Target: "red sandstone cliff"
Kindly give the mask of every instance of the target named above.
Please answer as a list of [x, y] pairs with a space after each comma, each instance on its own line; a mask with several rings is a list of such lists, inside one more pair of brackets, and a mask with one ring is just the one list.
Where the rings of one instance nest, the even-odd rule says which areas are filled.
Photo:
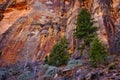
[[[46, 55], [48, 55], [52, 47], [62, 36], [66, 35], [70, 44], [70, 53], [74, 53], [76, 51], [75, 49], [78, 45], [79, 42], [72, 36], [73, 32], [73, 30], [76, 26], [75, 24], [77, 15], [81, 7], [86, 7], [91, 13], [93, 17], [97, 22], [95, 25], [100, 28], [98, 32], [99, 36], [99, 37], [103, 43], [114, 52], [117, 51], [118, 53], [120, 48], [119, 43], [120, 40], [119, 35], [119, 26], [120, 28], [119, 21], [119, 14], [120, 14], [118, 5], [120, 4], [119, 0], [114, 0], [113, 3], [113, 14], [109, 15], [110, 16], [109, 18], [111, 19], [105, 18], [103, 16], [104, 12], [101, 8], [101, 7], [96, 0], [87, 0], [84, 4], [82, 3], [78, 0], [50, 0], [52, 1], [44, 0], [36, 0], [31, 2], [32, 4], [27, 3], [29, 4], [24, 3], [24, 0], [22, 3], [17, 0], [18, 2], [11, 6], [5, 9], [4, 14], [3, 12], [4, 17], [0, 22], [0, 35], [1, 33], [0, 40], [0, 49], [2, 52], [2, 58], [1, 60], [5, 63], [9, 64], [14, 63], [18, 61], [24, 61], [28, 60], [29, 61], [33, 61], [37, 60], [39, 61], [43, 60]], [[109, 20], [107, 21], [108, 23], [106, 25], [105, 20]], [[111, 43], [115, 43], [112, 46]], [[116, 36], [117, 38], [117, 43], [116, 40]], [[112, 50], [113, 48], [115, 51]], [[29, 6], [26, 5], [30, 4], [29, 5]]]

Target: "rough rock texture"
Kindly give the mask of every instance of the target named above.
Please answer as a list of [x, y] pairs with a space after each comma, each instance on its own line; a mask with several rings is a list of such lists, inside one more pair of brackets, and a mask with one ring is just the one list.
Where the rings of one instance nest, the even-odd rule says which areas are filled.
[[[43, 60], [46, 55], [48, 55], [51, 49], [55, 42], [57, 42], [62, 36], [66, 35], [70, 44], [70, 53], [74, 53], [76, 51], [75, 48], [79, 46], [79, 41], [74, 39], [73, 34], [73, 30], [74, 30], [76, 26], [75, 27], [76, 18], [78, 13], [82, 7], [86, 7], [91, 13], [93, 17], [93, 18], [98, 22], [94, 25], [100, 28], [98, 32], [99, 36], [99, 37], [108, 48], [111, 47], [111, 43], [115, 42], [111, 49], [112, 50], [113, 49], [119, 53], [119, 36], [119, 31], [114, 30], [120, 27], [114, 24], [114, 22], [120, 22], [118, 21], [119, 13], [116, 11], [120, 8], [116, 6], [118, 6], [119, 0], [114, 0], [113, 8], [113, 12], [116, 14], [111, 14], [109, 18], [103, 16], [104, 10], [103, 12], [101, 8], [97, 1], [98, 0], [87, 0], [84, 4], [79, 0], [50, 0], [52, 1], [44, 0], [32, 0], [29, 4], [29, 9], [26, 9], [28, 6], [23, 3], [21, 3], [21, 0], [16, 0], [19, 2], [15, 3], [18, 5], [11, 6], [5, 9], [4, 13], [4, 17], [0, 22], [0, 35], [1, 33], [0, 40], [0, 50], [3, 52], [1, 60], [5, 63], [9, 63], [7, 64], [13, 63], [19, 61], [26, 61], [26, 62], [39, 60], [37, 61], [39, 61]], [[23, 2], [26, 0], [22, 0]], [[107, 20], [107, 24], [105, 23]], [[117, 44], [115, 40], [117, 40]]]
[[[85, 5], [81, 5], [83, 4], [78, 0], [76, 0], [73, 5], [70, 9], [67, 15], [68, 15], [67, 26], [66, 31], [67, 29], [66, 34], [69, 40], [71, 48], [71, 52], [72, 50], [74, 53], [74, 48], [79, 46], [78, 40], [75, 40], [75, 38], [73, 38], [72, 34], [75, 27], [76, 17], [81, 7], [86, 7], [91, 13], [95, 21], [97, 21], [97, 23], [93, 24], [97, 27], [99, 27], [98, 34], [99, 37], [101, 41], [105, 44], [107, 48], [109, 48], [110, 53], [119, 53], [119, 48], [120, 48], [119, 46], [115, 46], [116, 44], [119, 45], [119, 41], [115, 41], [115, 38], [118, 38], [114, 36], [117, 35], [118, 35], [120, 34], [115, 32], [119, 32], [114, 29], [118, 28], [117, 29], [118, 31], [119, 26], [119, 24], [117, 22], [120, 22], [118, 21], [120, 12], [119, 11], [120, 7], [119, 6], [119, 2], [120, 4], [119, 0], [113, 0], [112, 10], [109, 14], [109, 15], [107, 14], [105, 15], [106, 12], [109, 12], [108, 10], [106, 11], [102, 8], [101, 9], [101, 5], [98, 2], [98, 0], [87, 0], [83, 3], [85, 3]], [[117, 24], [118, 25], [115, 25], [115, 21]], [[119, 39], [120, 38], [116, 39], [119, 40]], [[114, 48], [113, 46], [114, 44]], [[114, 52], [115, 51], [117, 52]]]
[[[2, 2], [0, 6], [0, 34], [4, 33], [14, 22], [22, 16], [25, 16], [27, 13], [27, 16], [30, 10], [26, 10], [27, 5], [25, 1], [24, 3], [25, 0], [17, 0], [17, 2], [15, 3], [13, 2], [16, 0], [7, 0], [6, 2]], [[15, 5], [10, 5], [12, 4], [14, 3], [14, 4]]]
[[[43, 80], [43, 76], [41, 73], [42, 68], [44, 63], [43, 61], [46, 56], [49, 55], [52, 48], [55, 43], [60, 40], [60, 38], [64, 36], [64, 35], [68, 38], [69, 46], [69, 52], [74, 55], [78, 54], [77, 49], [79, 46], [80, 41], [74, 38], [73, 35], [73, 30], [74, 30], [76, 26], [75, 24], [78, 13], [82, 7], [86, 7], [90, 12], [95, 21], [97, 21], [94, 25], [99, 28], [98, 32], [97, 32], [100, 39], [106, 46], [111, 53], [120, 53], [120, 1], [118, 0], [113, 0], [113, 7], [112, 11], [113, 11], [109, 16], [105, 14], [104, 9], [103, 11], [101, 7], [97, 1], [98, 0], [87, 0], [83, 3], [79, 0], [30, 0], [30, 4], [28, 0], [10, 0], [13, 2], [7, 3], [9, 0], [4, 0], [0, 0], [0, 53], [2, 50], [2, 54], [0, 57], [0, 79], [15, 80], [18, 78], [22, 79], [26, 78], [31, 79], [34, 77], [34, 80]], [[109, 62], [107, 63], [111, 63], [114, 62], [112, 65], [112, 69], [110, 69], [111, 65], [107, 67], [99, 65], [101, 67], [94, 69], [89, 62], [89, 58], [87, 54], [83, 54], [81, 60], [83, 64], [82, 66], [76, 69], [76, 70], [70, 78], [70, 79], [75, 80], [119, 80], [120, 78], [120, 60], [119, 56], [110, 55]], [[63, 80], [67, 78], [59, 76], [61, 77], [59, 78], [56, 77], [56, 80]], [[14, 1], [18, 1], [15, 4]], [[28, 1], [27, 3], [24, 1]], [[3, 70], [2, 68], [1, 66], [3, 66]]]
[[[1, 35], [0, 40], [0, 51], [1, 49], [3, 53], [2, 56], [2, 61], [5, 63], [9, 64], [14, 63], [17, 61], [28, 61], [26, 62], [34, 61], [39, 60], [37, 61], [43, 60], [46, 55], [49, 55], [46, 53], [49, 53], [51, 49], [55, 42], [59, 40], [60, 37], [64, 36], [64, 28], [63, 28], [61, 23], [59, 22], [63, 22], [62, 19], [63, 21], [62, 17], [61, 17], [54, 12], [54, 8], [53, 6], [46, 6], [46, 5], [44, 2], [43, 5], [40, 1], [36, 1], [33, 5], [33, 8], [30, 10], [24, 11], [26, 10], [21, 11], [21, 14], [14, 19], [18, 18], [17, 19], [12, 25], [8, 23], [8, 25], [11, 25], [7, 31], [6, 31]], [[4, 25], [4, 18], [1, 22], [2, 26], [8, 27], [7, 26], [5, 23]], [[52, 11], [49, 10], [49, 7], [51, 7], [51, 9]]]

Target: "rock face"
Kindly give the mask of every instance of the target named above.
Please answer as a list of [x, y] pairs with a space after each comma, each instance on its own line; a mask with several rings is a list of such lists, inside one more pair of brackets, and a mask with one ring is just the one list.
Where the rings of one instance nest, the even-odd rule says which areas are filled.
[[14, 22], [22, 16], [28, 14], [30, 10], [27, 10], [26, 12], [25, 8], [27, 7], [26, 1], [25, 3], [25, 0], [17, 0], [16, 4], [15, 1], [16, 0], [8, 0], [5, 2], [6, 1], [1, 2], [0, 7], [0, 34], [1, 34], [7, 30]]
[[[60, 17], [58, 13], [54, 12], [54, 7], [52, 6], [46, 6], [46, 3], [41, 3], [40, 1], [36, 1], [33, 5], [33, 8], [29, 10], [26, 11], [21, 13], [18, 17], [17, 15], [17, 20], [13, 23], [12, 24], [9, 28], [9, 29], [2, 34], [0, 38], [0, 50], [2, 50], [2, 61], [8, 64], [14, 63], [17, 61], [25, 61], [29, 62], [30, 61], [34, 61], [38, 60], [39, 61], [43, 60], [46, 55], [49, 55], [46, 53], [49, 53], [51, 49], [55, 42], [59, 40], [60, 37], [64, 36], [64, 26], [59, 22], [62, 22], [62, 17]], [[2, 25], [2, 22], [4, 27], [5, 26], [3, 22], [4, 18], [1, 22]], [[49, 7], [51, 7], [51, 10], [49, 10]], [[9, 22], [8, 25], [10, 25]]]
[[[67, 25], [67, 29], [66, 34], [70, 42], [71, 50], [73, 50], [74, 53], [74, 48], [79, 46], [78, 40], [74, 40], [76, 39], [72, 37], [74, 36], [70, 36], [73, 34], [73, 31], [75, 27], [76, 17], [79, 11], [82, 7], [86, 7], [91, 13], [93, 17], [97, 23], [93, 24], [98, 27], [99, 27], [98, 34], [99, 37], [101, 41], [105, 44], [107, 48], [109, 48], [110, 53], [120, 53], [118, 49], [120, 48], [120, 46], [116, 46], [114, 45], [119, 45], [119, 38], [115, 36], [120, 34], [118, 33], [119, 29], [119, 20], [118, 22], [120, 12], [119, 11], [119, 2], [120, 4], [119, 0], [114, 0], [113, 3], [112, 7], [112, 11], [105, 11], [105, 8], [100, 7], [103, 6], [99, 4], [98, 1], [99, 0], [87, 0], [84, 2], [84, 6], [83, 3], [81, 1], [77, 0], [76, 0], [73, 5], [70, 9], [67, 15], [68, 16]], [[109, 12], [109, 14], [107, 13], [106, 15], [106, 12]], [[115, 23], [116, 21], [117, 25]], [[117, 27], [117, 31], [116, 29]], [[116, 40], [117, 38], [117, 42]]]
[[[100, 28], [98, 32], [100, 38], [104, 43], [109, 48], [114, 52], [112, 49], [113, 49], [119, 53], [120, 46], [119, 45], [119, 29], [118, 31], [119, 26], [119, 22], [118, 17], [119, 17], [119, 13], [117, 13], [117, 10], [119, 10], [119, 7], [117, 8], [119, 0], [114, 0], [113, 11], [116, 15], [112, 14], [110, 16], [111, 21], [107, 21], [108, 19], [109, 18], [104, 18], [103, 13], [104, 13], [100, 7], [100, 6], [97, 1], [98, 0], [87, 0], [84, 4], [78, 0], [32, 0], [29, 5], [30, 5], [30, 9], [26, 9], [28, 6], [28, 4], [24, 5], [24, 4], [20, 2], [24, 2], [26, 0], [17, 0], [16, 5], [6, 8], [4, 12], [4, 13], [1, 14], [5, 16], [4, 17], [0, 22], [0, 35], [1, 33], [0, 40], [0, 50], [1, 50], [3, 54], [2, 53], [1, 63], [7, 64], [11, 64], [16, 62], [19, 61], [28, 62], [33, 61], [40, 61], [44, 60], [44, 57], [49, 54], [53, 45], [62, 37], [66, 35], [70, 44], [70, 53], [74, 53], [75, 52], [75, 48], [79, 46], [79, 41], [74, 39], [73, 34], [73, 30], [74, 30], [76, 26], [75, 24], [78, 13], [82, 7], [86, 7], [91, 13], [93, 17], [97, 22], [95, 25]], [[105, 20], [110, 23], [109, 24], [105, 24]], [[2, 4], [6, 1], [1, 1], [0, 4]], [[109, 44], [114, 43], [114, 46]], [[114, 22], [116, 22], [116, 25], [114, 25]]]

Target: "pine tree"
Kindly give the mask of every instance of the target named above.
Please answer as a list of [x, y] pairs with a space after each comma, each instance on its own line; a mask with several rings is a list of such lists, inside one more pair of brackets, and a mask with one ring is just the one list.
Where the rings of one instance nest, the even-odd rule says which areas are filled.
[[68, 47], [68, 43], [66, 38], [64, 36], [59, 42], [54, 45], [49, 57], [48, 62], [49, 65], [58, 66], [64, 65], [67, 64], [68, 60], [69, 60]]
[[107, 53], [104, 46], [103, 45], [99, 40], [97, 36], [93, 41], [90, 49], [90, 59], [93, 65], [95, 66], [101, 63], [104, 63], [105, 62], [107, 57]]
[[92, 41], [94, 37], [97, 30], [97, 27], [93, 26], [93, 25], [95, 21], [93, 21], [93, 18], [92, 20], [91, 15], [87, 9], [83, 8], [82, 9], [78, 15], [76, 24], [76, 28], [74, 34], [75, 37], [79, 39], [84, 41], [84, 43], [82, 47], [85, 46], [83, 47], [90, 45], [90, 44]]

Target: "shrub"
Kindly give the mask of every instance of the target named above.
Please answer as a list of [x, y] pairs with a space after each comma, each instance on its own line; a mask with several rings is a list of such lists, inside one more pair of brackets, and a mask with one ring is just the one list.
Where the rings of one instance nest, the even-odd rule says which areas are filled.
[[105, 63], [105, 62], [107, 58], [107, 53], [104, 46], [103, 45], [99, 40], [97, 36], [92, 43], [90, 50], [90, 59], [93, 65], [96, 66], [99, 64], [104, 63]]
[[93, 18], [92, 20], [91, 15], [87, 9], [83, 8], [78, 15], [76, 24], [76, 28], [74, 32], [74, 36], [82, 41], [83, 41], [85, 42], [81, 45], [83, 45], [82, 48], [80, 46], [80, 50], [81, 49], [85, 49], [86, 46], [90, 46], [91, 41], [92, 42], [97, 30], [97, 27], [93, 26], [93, 25], [95, 21], [93, 21]]
[[32, 72], [28, 71], [27, 71], [22, 74], [18, 76], [17, 80], [33, 80], [34, 75], [33, 77], [34, 74]]
[[49, 62], [46, 62], [50, 65], [57, 66], [59, 66], [67, 64], [68, 60], [69, 60], [68, 47], [68, 43], [66, 37], [63, 37], [59, 42], [54, 45], [49, 57], [48, 56], [48, 60], [45, 60]]

